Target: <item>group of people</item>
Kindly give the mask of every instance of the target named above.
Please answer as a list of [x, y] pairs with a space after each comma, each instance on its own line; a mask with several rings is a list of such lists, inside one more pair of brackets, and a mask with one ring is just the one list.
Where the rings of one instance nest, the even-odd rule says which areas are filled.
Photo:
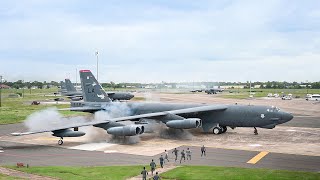
[[[188, 147], [186, 151], [183, 149], [180, 154], [181, 154], [180, 163], [181, 165], [182, 160], [191, 160], [192, 154], [192, 152]], [[162, 168], [163, 168], [165, 161], [169, 162], [169, 155], [167, 150], [164, 151], [164, 157], [162, 154], [159, 159], [161, 169]], [[153, 180], [160, 180], [160, 177], [157, 171], [155, 174], [155, 176], [153, 176], [154, 170], [155, 172], [156, 164], [152, 158], [152, 160], [150, 164], [151, 171], [153, 178]], [[178, 159], [179, 150], [177, 148], [173, 148], [175, 149], [171, 152], [175, 155], [175, 163]], [[145, 167], [144, 167], [142, 172], [141, 173], [143, 178], [141, 179], [146, 180], [148, 173]], [[206, 149], [204, 145], [203, 145], [200, 150], [201, 150], [201, 157], [204, 156], [206, 156]]]

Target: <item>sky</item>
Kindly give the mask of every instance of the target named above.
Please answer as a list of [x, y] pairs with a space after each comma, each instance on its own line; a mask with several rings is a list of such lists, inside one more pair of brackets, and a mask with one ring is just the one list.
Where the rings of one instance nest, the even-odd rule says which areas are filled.
[[266, 1], [248, 0], [197, 0], [100, 0], [93, 1], [87, 0], [25, 0], [1, 0], [0, 5], [0, 74], [5, 80], [12, 81], [20, 80], [29, 81], [59, 81], [69, 77], [72, 81], [79, 81], [77, 70], [88, 69], [96, 74], [97, 57], [94, 52], [98, 51], [99, 77], [99, 82], [139, 82], [144, 83], [163, 82], [231, 81], [235, 82], [256, 81], [290, 81], [304, 82], [320, 81], [320, 0], [270, 0]]

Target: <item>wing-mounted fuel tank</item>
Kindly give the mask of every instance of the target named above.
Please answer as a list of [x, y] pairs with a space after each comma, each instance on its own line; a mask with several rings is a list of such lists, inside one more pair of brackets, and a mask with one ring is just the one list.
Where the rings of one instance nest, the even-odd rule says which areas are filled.
[[53, 131], [53, 134], [51, 135], [58, 137], [77, 137], [84, 136], [85, 134], [84, 132], [78, 131], [78, 128], [74, 128], [74, 131], [70, 129], [64, 129]]
[[180, 129], [186, 129], [197, 128], [201, 126], [201, 119], [197, 118], [187, 118], [189, 119], [177, 120], [171, 120], [166, 123], [167, 126], [171, 128]]

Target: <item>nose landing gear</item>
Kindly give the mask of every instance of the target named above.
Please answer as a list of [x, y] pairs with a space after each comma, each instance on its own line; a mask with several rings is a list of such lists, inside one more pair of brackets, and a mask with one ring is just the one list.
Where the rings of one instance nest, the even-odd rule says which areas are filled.
[[258, 135], [258, 132], [255, 126], [254, 129], [254, 134], [257, 135]]

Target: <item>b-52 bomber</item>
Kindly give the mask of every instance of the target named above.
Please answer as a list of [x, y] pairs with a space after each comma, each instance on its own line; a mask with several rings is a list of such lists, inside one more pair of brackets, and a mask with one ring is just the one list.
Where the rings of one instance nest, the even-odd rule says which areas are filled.
[[[215, 105], [193, 104], [180, 104], [158, 103], [148, 103], [120, 102], [131, 108], [130, 114], [127, 116], [112, 118], [101, 121], [96, 121], [76, 124], [33, 132], [17, 133], [11, 133], [14, 135], [25, 135], [46, 132], [52, 132], [52, 135], [61, 138], [57, 143], [61, 145], [63, 142], [63, 137], [76, 137], [85, 135], [85, 133], [79, 131], [79, 127], [88, 126], [92, 126], [104, 129], [109, 134], [120, 136], [132, 136], [144, 133], [144, 125], [147, 119], [155, 120], [164, 123], [168, 128], [181, 129], [201, 128], [205, 132], [211, 132], [214, 134], [222, 134], [226, 132], [228, 127], [232, 128], [239, 127], [255, 127], [271, 129], [280, 124], [290, 121], [294, 117], [289, 113], [282, 111], [278, 108], [272, 106], [234, 105], [223, 105], [219, 104]], [[83, 98], [84, 102], [71, 102], [71, 106], [68, 110], [94, 113], [98, 111], [109, 111], [113, 103], [92, 74], [90, 70], [80, 70], [81, 85], [83, 90]], [[120, 123], [123, 121], [134, 121], [136, 124], [128, 125]]]

